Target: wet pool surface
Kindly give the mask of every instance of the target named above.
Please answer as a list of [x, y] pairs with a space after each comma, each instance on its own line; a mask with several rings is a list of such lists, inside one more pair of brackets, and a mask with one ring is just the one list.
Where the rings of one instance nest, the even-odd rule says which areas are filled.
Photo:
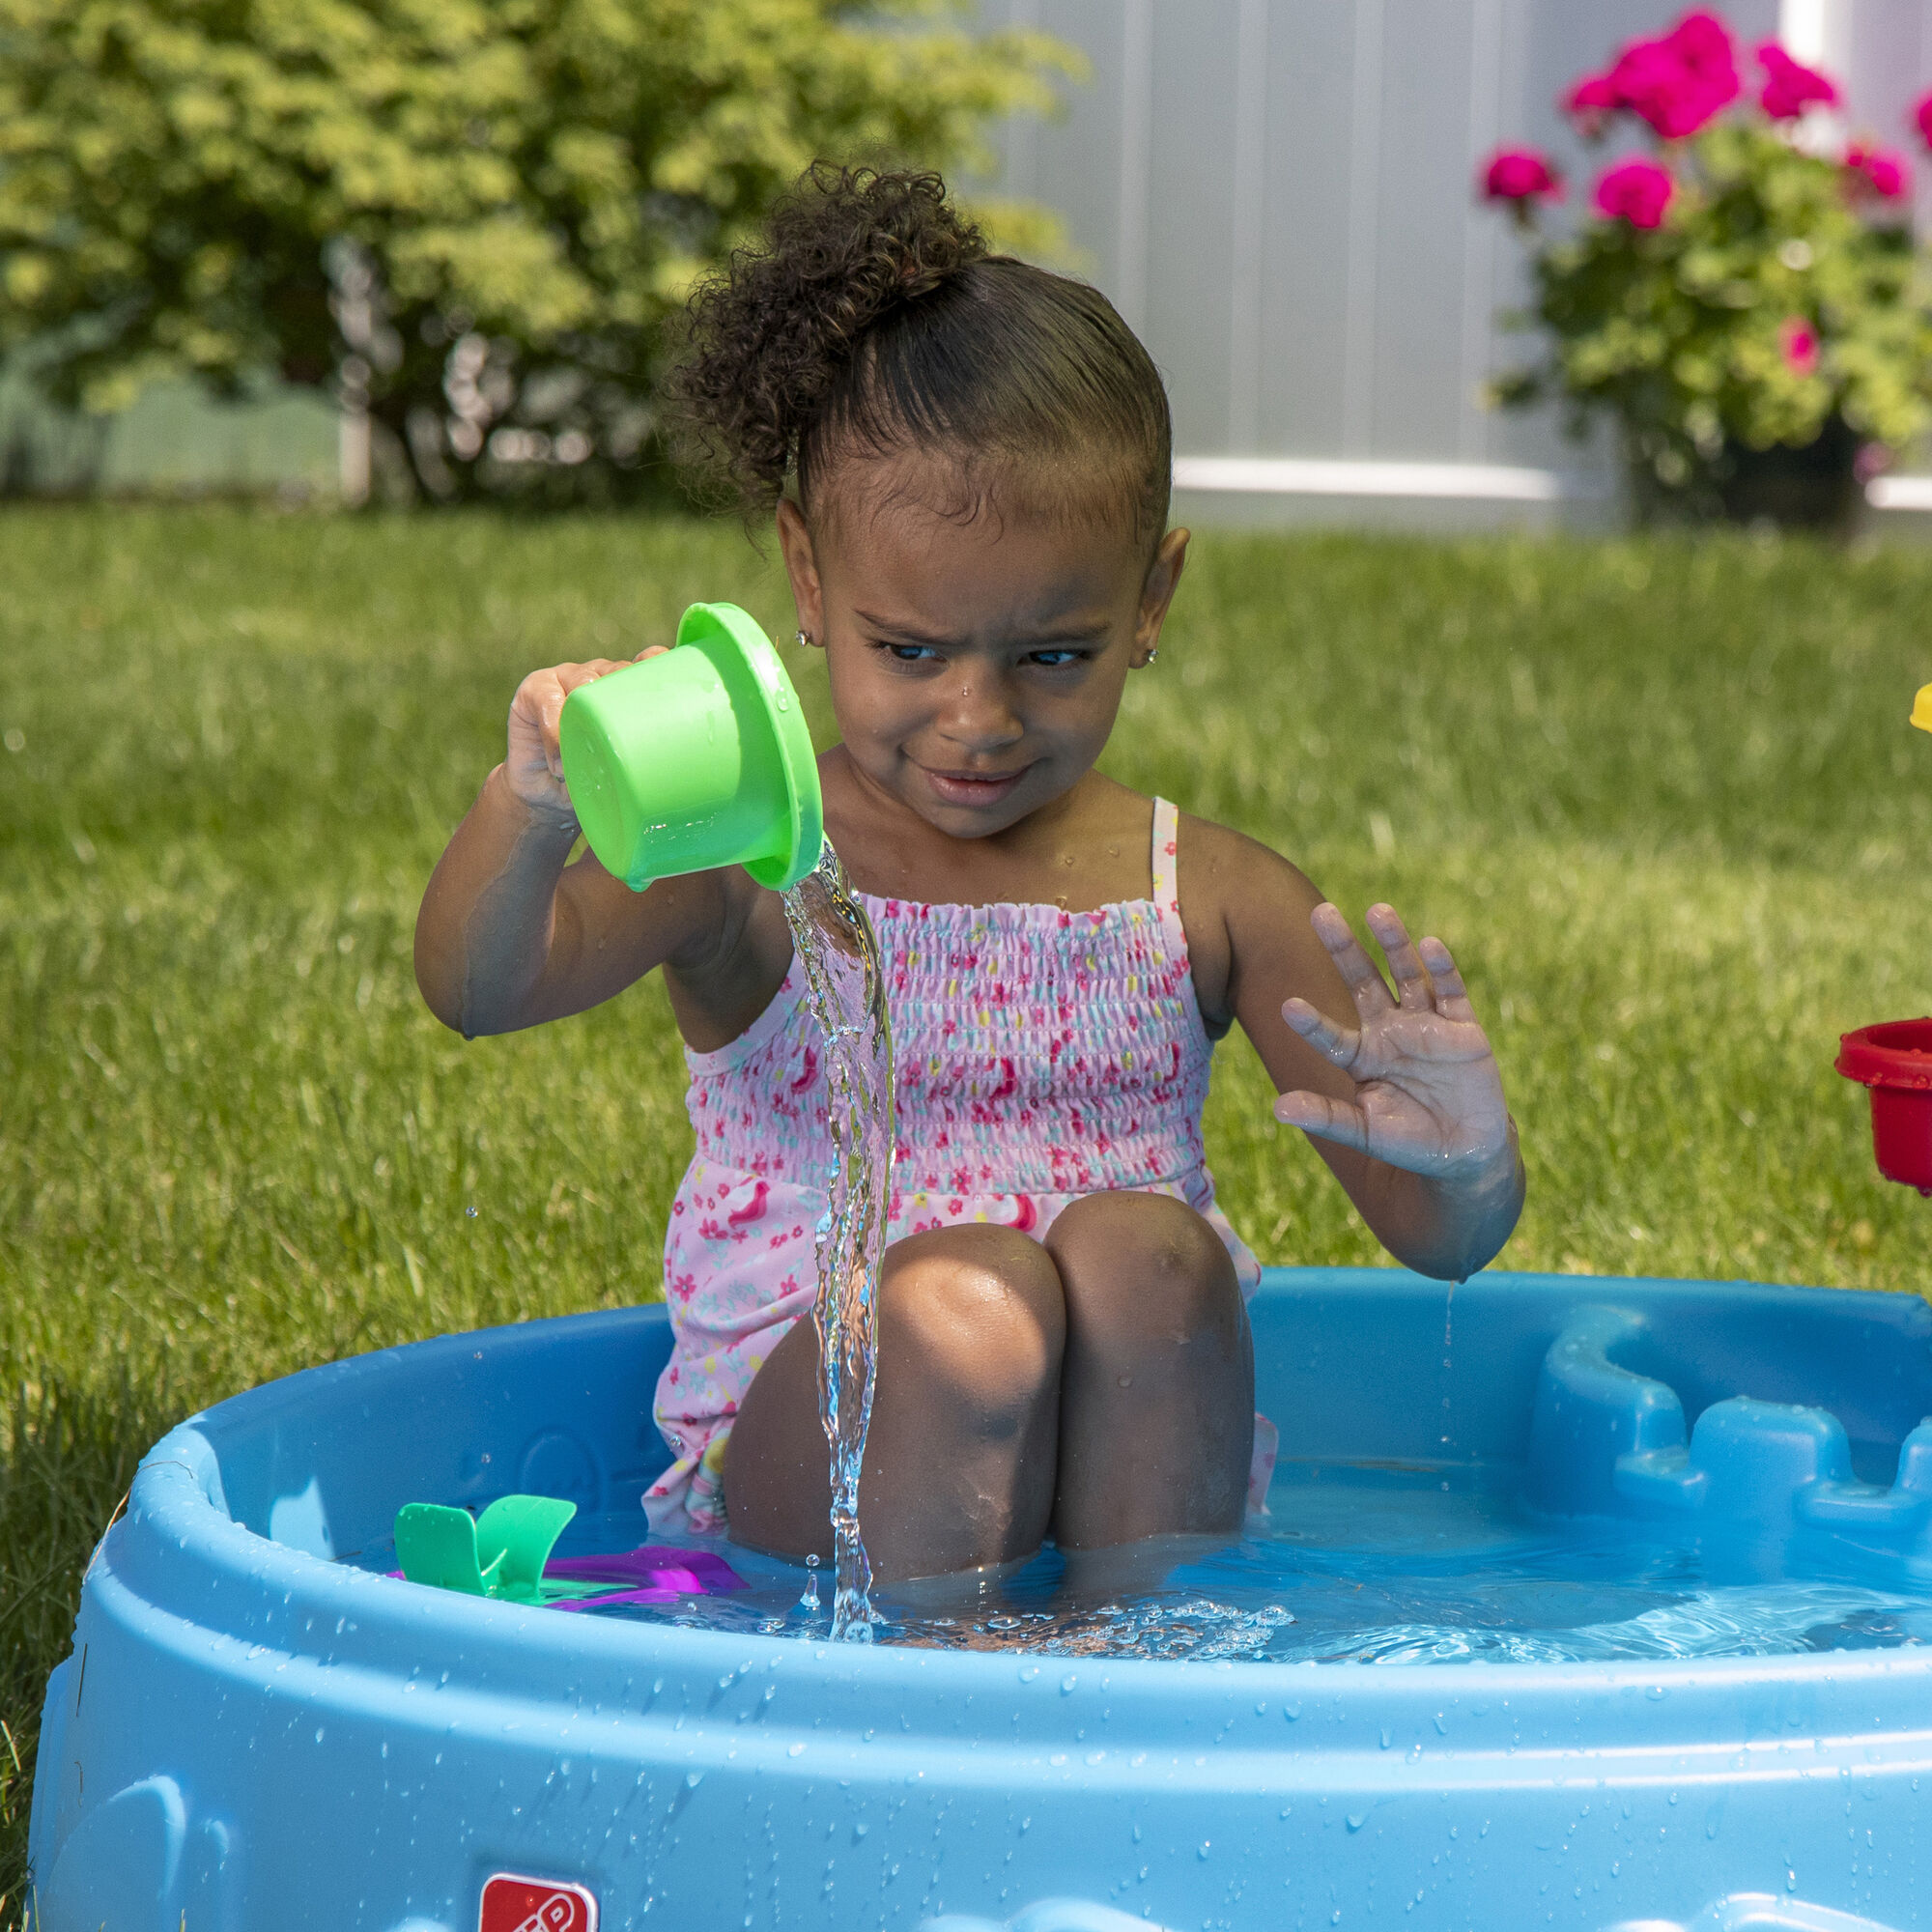
[[[1186, 1552], [1130, 1588], [1083, 1577], [1050, 1548], [1017, 1573], [937, 1601], [879, 1588], [877, 1641], [927, 1647], [1035, 1652], [1050, 1657], [1120, 1657], [1350, 1663], [1522, 1662], [1723, 1658], [1898, 1647], [1932, 1641], [1932, 1583], [1849, 1548], [1797, 1569], [1779, 1544], [1597, 1519], [1539, 1519], [1520, 1506], [1520, 1470], [1509, 1465], [1311, 1462], [1284, 1465], [1269, 1495], [1269, 1511], [1236, 1545]], [[718, 1551], [748, 1583], [741, 1593], [577, 1612], [722, 1632], [823, 1640], [830, 1631], [831, 1577], [710, 1537], [661, 1540]], [[558, 1557], [631, 1548], [649, 1540], [640, 1510], [579, 1516], [555, 1547]], [[394, 1568], [387, 1539], [347, 1559], [371, 1570]]]

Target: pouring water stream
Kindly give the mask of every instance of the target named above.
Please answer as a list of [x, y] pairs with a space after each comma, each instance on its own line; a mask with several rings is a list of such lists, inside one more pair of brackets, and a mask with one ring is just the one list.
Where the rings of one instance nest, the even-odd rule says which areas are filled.
[[878, 1279], [885, 1241], [894, 1136], [893, 1049], [876, 938], [829, 840], [814, 870], [781, 895], [798, 956], [806, 971], [808, 1002], [825, 1037], [829, 1129], [834, 1150], [828, 1208], [814, 1234], [818, 1276], [813, 1316], [820, 1344], [820, 1407], [831, 1454], [832, 1521], [835, 1542], [833, 1639], [872, 1641], [871, 1572], [861, 1533], [858, 1509], [860, 1478], [874, 1392]]

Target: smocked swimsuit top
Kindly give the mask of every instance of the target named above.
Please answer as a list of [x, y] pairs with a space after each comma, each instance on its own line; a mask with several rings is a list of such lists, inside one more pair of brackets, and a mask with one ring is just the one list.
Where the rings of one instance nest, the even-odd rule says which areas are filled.
[[[1070, 1200], [1107, 1189], [1154, 1189], [1186, 1201], [1210, 1221], [1233, 1255], [1244, 1293], [1259, 1281], [1260, 1265], [1216, 1206], [1201, 1134], [1213, 1046], [1196, 998], [1178, 896], [1176, 808], [1153, 801], [1151, 896], [1076, 913], [1036, 902], [972, 906], [859, 895], [877, 935], [895, 1052], [895, 1159], [890, 1196], [891, 1236], [980, 1221], [1040, 1236]], [[795, 958], [776, 996], [741, 1037], [713, 1053], [687, 1052], [696, 1152], [671, 1207], [664, 1278], [675, 1342], [657, 1394], [656, 1416], [676, 1459], [645, 1498], [654, 1516], [682, 1505], [699, 1527], [714, 1511], [723, 1439], [755, 1371], [813, 1296], [813, 1231], [825, 1210], [831, 1163], [820, 1031], [806, 1003], [803, 967]]]

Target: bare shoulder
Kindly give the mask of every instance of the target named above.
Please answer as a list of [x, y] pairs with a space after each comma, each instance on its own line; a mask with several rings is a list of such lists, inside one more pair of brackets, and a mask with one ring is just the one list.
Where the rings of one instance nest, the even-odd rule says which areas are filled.
[[1184, 883], [1191, 883], [1190, 874], [1210, 891], [1218, 884], [1243, 894], [1258, 891], [1283, 895], [1298, 903], [1303, 897], [1310, 908], [1321, 902], [1321, 894], [1298, 867], [1268, 845], [1245, 834], [1184, 811], [1179, 814], [1179, 835]]
[[1323, 895], [1298, 867], [1260, 839], [1183, 811], [1178, 839], [1179, 894], [1197, 994], [1208, 1024], [1218, 1032], [1235, 1018], [1236, 980], [1244, 964], [1263, 949], [1296, 959], [1306, 947], [1310, 971], [1318, 974], [1326, 957], [1308, 922]]

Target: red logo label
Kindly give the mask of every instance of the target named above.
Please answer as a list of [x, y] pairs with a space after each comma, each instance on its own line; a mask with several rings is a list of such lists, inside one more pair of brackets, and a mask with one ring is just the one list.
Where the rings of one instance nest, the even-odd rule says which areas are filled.
[[592, 1892], [574, 1883], [538, 1879], [508, 1873], [491, 1875], [483, 1887], [477, 1932], [597, 1932], [597, 1904]]

